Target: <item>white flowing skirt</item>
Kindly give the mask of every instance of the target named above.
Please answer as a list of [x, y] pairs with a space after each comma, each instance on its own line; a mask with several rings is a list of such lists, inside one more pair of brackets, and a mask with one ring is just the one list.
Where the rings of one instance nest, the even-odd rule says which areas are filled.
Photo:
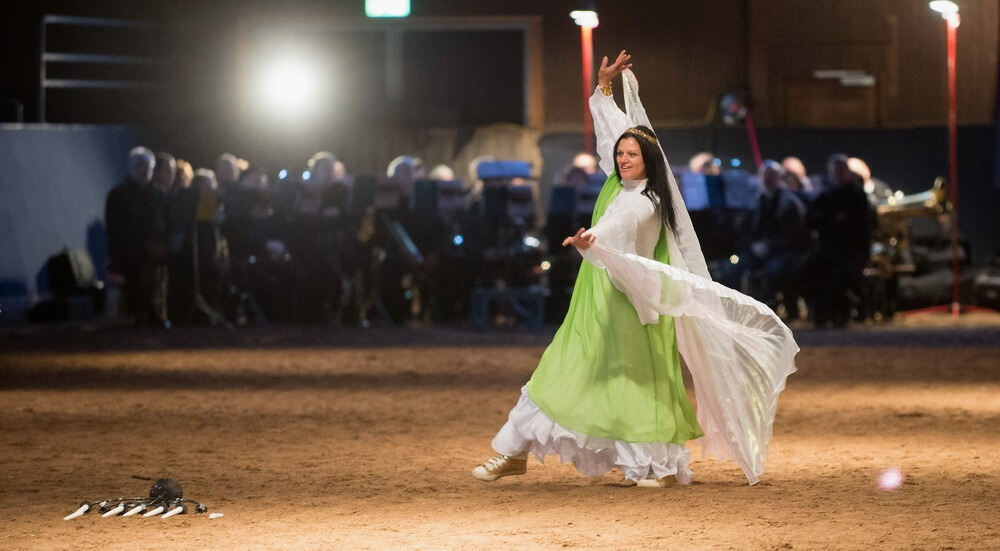
[[659, 478], [674, 475], [678, 483], [689, 484], [692, 478], [692, 472], [689, 467], [690, 453], [686, 447], [678, 444], [661, 442], [635, 443], [591, 436], [564, 428], [549, 417], [533, 403], [528, 394], [526, 388], [522, 388], [522, 393], [516, 405], [511, 411], [508, 420], [492, 441], [492, 447], [499, 453], [511, 456], [529, 451], [542, 463], [546, 455], [558, 455], [563, 463], [571, 463], [584, 476], [599, 476], [617, 467], [623, 472], [625, 478], [635, 481], [650, 478]]

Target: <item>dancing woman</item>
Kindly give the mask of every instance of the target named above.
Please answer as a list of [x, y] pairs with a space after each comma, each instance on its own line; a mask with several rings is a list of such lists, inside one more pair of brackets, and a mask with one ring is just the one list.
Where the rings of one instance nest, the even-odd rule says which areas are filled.
[[[737, 462], [753, 485], [763, 472], [778, 396], [794, 366], [797, 347], [789, 330], [767, 306], [712, 281], [689, 217], [665, 157], [638, 96], [638, 84], [630, 68], [630, 56], [623, 50], [611, 66], [605, 56], [599, 71], [599, 86], [590, 100], [602, 169], [609, 175], [595, 205], [591, 228], [564, 239], [563, 246], [574, 245], [586, 260], [580, 268], [567, 315], [492, 445], [498, 454], [472, 470], [473, 477], [488, 481], [525, 472], [529, 452], [540, 461], [554, 453], [586, 476], [598, 476], [618, 467], [627, 479], [645, 485], [666, 485], [672, 475], [679, 484], [691, 482], [687, 441], [698, 440], [704, 452]], [[698, 413], [688, 399], [681, 372], [681, 356], [693, 378]], [[620, 111], [611, 94], [612, 80], [622, 74], [626, 112]]]

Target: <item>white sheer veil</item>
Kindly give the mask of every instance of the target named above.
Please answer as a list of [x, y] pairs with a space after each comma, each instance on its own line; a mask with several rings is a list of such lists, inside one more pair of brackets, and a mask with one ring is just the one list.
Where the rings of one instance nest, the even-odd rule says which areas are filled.
[[[675, 261], [672, 253], [670, 262], [698, 275], [710, 279], [708, 268], [696, 234], [678, 185], [672, 171], [668, 160], [658, 139], [658, 145], [664, 158], [676, 223], [676, 244], [681, 256]], [[653, 127], [639, 98], [637, 80], [632, 70], [626, 69], [622, 75], [626, 113], [634, 126], [644, 125], [652, 129]]]

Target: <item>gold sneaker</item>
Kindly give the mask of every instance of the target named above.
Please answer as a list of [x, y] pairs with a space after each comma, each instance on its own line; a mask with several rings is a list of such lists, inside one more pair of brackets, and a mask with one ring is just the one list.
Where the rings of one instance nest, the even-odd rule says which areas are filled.
[[662, 478], [649, 478], [637, 481], [635, 485], [639, 487], [656, 488], [660, 488], [669, 487], [677, 485], [676, 479], [673, 475], [669, 475]]
[[519, 458], [499, 454], [473, 469], [472, 474], [475, 478], [485, 481], [493, 481], [505, 476], [526, 474], [527, 457]]

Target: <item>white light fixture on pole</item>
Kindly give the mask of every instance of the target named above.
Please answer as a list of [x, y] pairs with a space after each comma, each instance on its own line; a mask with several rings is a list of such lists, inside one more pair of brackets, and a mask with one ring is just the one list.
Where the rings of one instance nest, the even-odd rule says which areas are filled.
[[959, 7], [955, 2], [948, 0], [934, 0], [929, 3], [929, 7], [933, 10], [941, 14], [942, 17], [950, 22], [954, 21], [954, 26], [958, 27], [959, 19], [958, 13], [959, 11]]
[[573, 11], [569, 14], [576, 24], [580, 26], [581, 34], [582, 67], [583, 77], [583, 102], [585, 150], [589, 153], [594, 153], [593, 134], [593, 122], [589, 107], [589, 98], [593, 91], [594, 86], [593, 77], [593, 53], [592, 30], [598, 26], [599, 21], [594, 2], [582, 2], [578, 9]]

